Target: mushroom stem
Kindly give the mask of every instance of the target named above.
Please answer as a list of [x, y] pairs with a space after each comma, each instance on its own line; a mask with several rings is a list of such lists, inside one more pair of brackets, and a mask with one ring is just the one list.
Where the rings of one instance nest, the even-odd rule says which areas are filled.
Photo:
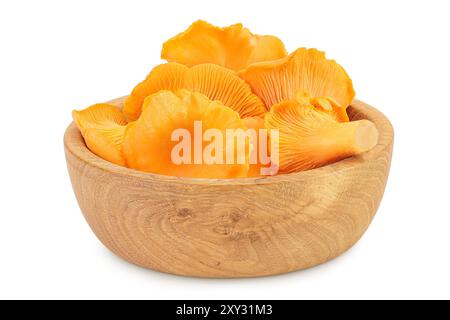
[[338, 123], [334, 130], [327, 130], [327, 133], [323, 135], [322, 146], [328, 155], [333, 154], [338, 158], [342, 158], [363, 153], [373, 148], [378, 143], [378, 131], [374, 123], [368, 120], [360, 120], [343, 123]]

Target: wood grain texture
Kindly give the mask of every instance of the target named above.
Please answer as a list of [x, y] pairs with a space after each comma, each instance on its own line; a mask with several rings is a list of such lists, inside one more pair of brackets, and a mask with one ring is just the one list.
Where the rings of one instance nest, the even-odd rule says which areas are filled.
[[[308, 171], [271, 177], [224, 180], [181, 178], [139, 172], [109, 163], [88, 151], [80, 132], [73, 123], [69, 126], [64, 136], [65, 150], [68, 170], [79, 205], [88, 223], [101, 242], [113, 252], [128, 261], [147, 268], [180, 275], [204, 277], [251, 277], [278, 274], [311, 267], [325, 262], [339, 255], [354, 245], [367, 229], [376, 212], [382, 197], [388, 176], [393, 146], [393, 129], [387, 118], [374, 108], [355, 100], [349, 110], [351, 119], [369, 119], [375, 123], [380, 133], [379, 141], [376, 147], [367, 153], [320, 168]], [[122, 107], [123, 98], [109, 102]]]

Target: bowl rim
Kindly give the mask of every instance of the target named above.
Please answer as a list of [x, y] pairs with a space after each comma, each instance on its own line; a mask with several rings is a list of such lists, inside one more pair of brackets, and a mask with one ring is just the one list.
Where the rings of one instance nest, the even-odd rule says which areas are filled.
[[[322, 167], [299, 172], [260, 177], [236, 178], [222, 179], [179, 177], [140, 171], [115, 164], [107, 161], [91, 152], [86, 145], [82, 136], [79, 130], [73, 121], [67, 128], [64, 135], [64, 145], [65, 151], [85, 164], [115, 175], [125, 176], [129, 178], [135, 178], [151, 182], [158, 182], [177, 183], [193, 185], [247, 185], [280, 183], [292, 180], [299, 180], [315, 178], [332, 173], [339, 173], [364, 163], [378, 158], [386, 149], [392, 145], [394, 136], [393, 128], [388, 118], [381, 112], [375, 108], [359, 100], [354, 99], [348, 109], [351, 119], [367, 119], [373, 121], [379, 132], [379, 137], [377, 145], [371, 150], [360, 155], [347, 158]], [[127, 96], [107, 101], [106, 103], [114, 105], [120, 108]]]

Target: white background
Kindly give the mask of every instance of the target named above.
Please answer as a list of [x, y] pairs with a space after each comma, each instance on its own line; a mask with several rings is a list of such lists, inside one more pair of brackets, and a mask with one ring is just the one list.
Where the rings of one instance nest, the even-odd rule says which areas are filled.
[[[256, 299], [263, 298], [450, 298], [450, 210], [449, 206], [450, 70], [450, 22], [448, 1], [248, 1], [110, 1], [18, 1], [0, 1], [0, 153], [0, 298], [238, 298]], [[320, 48], [344, 66], [352, 78], [359, 98], [377, 107], [391, 119], [396, 132], [394, 154], [390, 177], [384, 198], [375, 220], [361, 241], [349, 252], [329, 263], [312, 269], [281, 276], [242, 280], [209, 280], [178, 277], [141, 269], [116, 258], [99, 243], [82, 217], [73, 194], [65, 165], [62, 139], [65, 128], [71, 120], [71, 110], [126, 94], [158, 63], [161, 44], [200, 17], [220, 26], [242, 21], [254, 33], [278, 35], [290, 51], [302, 46]]]

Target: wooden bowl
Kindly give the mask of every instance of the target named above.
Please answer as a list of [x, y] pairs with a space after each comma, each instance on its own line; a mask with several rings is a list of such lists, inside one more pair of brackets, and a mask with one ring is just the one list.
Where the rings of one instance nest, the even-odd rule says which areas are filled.
[[[367, 153], [320, 168], [303, 172], [269, 177], [226, 180], [182, 178], [140, 172], [112, 164], [100, 158], [89, 151], [79, 131], [73, 123], [67, 129], [64, 139], [67, 164], [74, 191], [82, 212], [93, 231], [103, 244], [118, 256], [137, 265], [164, 272], [181, 275], [203, 277], [251, 277], [278, 274], [308, 268], [325, 262], [341, 254], [356, 243], [368, 227], [377, 210], [383, 194], [388, 176], [393, 144], [393, 129], [389, 121], [382, 113], [360, 101], [355, 101], [349, 109], [350, 119], [369, 119], [375, 123], [380, 133], [378, 145]], [[124, 98], [109, 102], [120, 107]]]

